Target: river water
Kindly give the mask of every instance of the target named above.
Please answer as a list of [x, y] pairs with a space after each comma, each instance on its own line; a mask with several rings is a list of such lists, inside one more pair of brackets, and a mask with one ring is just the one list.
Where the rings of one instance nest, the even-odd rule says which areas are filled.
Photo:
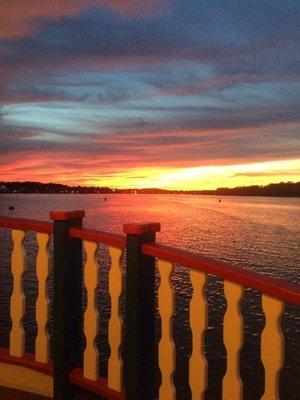
[[[144, 195], [140, 194], [124, 195], [115, 194], [111, 195], [26, 195], [0, 195], [0, 214], [5, 215], [48, 220], [50, 210], [85, 209], [84, 226], [121, 233], [123, 223], [152, 221], [161, 223], [161, 232], [156, 235], [158, 242], [182, 248], [292, 282], [300, 283], [300, 200], [293, 198], [235, 197], [222, 197], [221, 202], [214, 196], [180, 195]], [[264, 323], [264, 317], [261, 310], [259, 293], [246, 289], [242, 305], [242, 310], [245, 323], [245, 344], [241, 353], [241, 373], [244, 383], [244, 400], [259, 399], [263, 392], [263, 369], [259, 355], [259, 342]], [[178, 400], [185, 400], [190, 398], [187, 376], [188, 357], [191, 351], [191, 338], [188, 320], [188, 307], [192, 292], [187, 269], [176, 265], [172, 280], [176, 294], [173, 327], [177, 366], [175, 374], [175, 382]], [[207, 296], [209, 311], [209, 317], [205, 348], [209, 366], [208, 370], [209, 388], [207, 392], [207, 399], [221, 399], [220, 388], [226, 365], [226, 355], [222, 340], [222, 320], [225, 309], [225, 303], [221, 281], [213, 277], [209, 277]], [[282, 325], [286, 341], [285, 365], [281, 375], [281, 399], [296, 400], [300, 398], [299, 382], [300, 374], [300, 345], [300, 311], [288, 304], [282, 320]], [[9, 257], [11, 249], [11, 242], [8, 230], [1, 229], [0, 293], [0, 339], [2, 346], [6, 346], [10, 323], [8, 312], [9, 298], [11, 291], [11, 276], [9, 266]], [[105, 376], [109, 351], [106, 337], [110, 303], [107, 292], [108, 270], [108, 260], [107, 249], [101, 246], [99, 253], [100, 275], [101, 285], [98, 296], [101, 323], [100, 324], [99, 347], [101, 359], [101, 371]], [[36, 252], [33, 235], [29, 234], [26, 243], [28, 265], [25, 280], [25, 292], [27, 296], [25, 324], [27, 352], [32, 350], [36, 328], [34, 320], [34, 300], [36, 296], [36, 280], [34, 272], [34, 260]], [[9, 205], [15, 205], [15, 211], [8, 211]], [[51, 294], [51, 279], [49, 289]]]

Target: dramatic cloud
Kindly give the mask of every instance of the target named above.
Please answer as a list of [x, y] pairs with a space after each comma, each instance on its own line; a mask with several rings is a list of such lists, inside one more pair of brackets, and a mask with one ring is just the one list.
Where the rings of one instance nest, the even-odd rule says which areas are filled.
[[[280, 168], [291, 167], [291, 160], [299, 159], [300, 96], [299, 77], [299, 25], [300, 7], [298, 1], [272, 2], [189, 1], [177, 0], [170, 1], [148, 0], [140, 1], [96, 0], [71, 2], [66, 0], [8, 0], [1, 3], [0, 18], [0, 145], [1, 151], [0, 170], [4, 179], [13, 178], [67, 181], [105, 182], [140, 186], [154, 184], [150, 170], [189, 168], [254, 164], [276, 161], [282, 163], [273, 171], [245, 170], [233, 173], [234, 179], [248, 180], [296, 179], [299, 170], [285, 171]], [[64, 164], [58, 161], [63, 154]]]
[[44, 20], [58, 20], [64, 18], [73, 16], [85, 10], [94, 8], [101, 6], [114, 10], [124, 17], [148, 18], [160, 12], [169, 8], [169, 3], [165, 0], [78, 0], [74, 1], [66, 0], [3, 0], [1, 4], [0, 15], [0, 36], [6, 38], [26, 36], [37, 30], [41, 27]]

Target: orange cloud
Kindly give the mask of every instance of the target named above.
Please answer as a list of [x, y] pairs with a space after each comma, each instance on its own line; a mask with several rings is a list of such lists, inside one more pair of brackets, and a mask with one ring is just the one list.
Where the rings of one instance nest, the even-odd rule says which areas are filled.
[[223, 164], [190, 166], [170, 162], [166, 163], [159, 161], [150, 165], [137, 159], [131, 154], [126, 156], [115, 154], [91, 158], [89, 154], [78, 153], [62, 150], [51, 152], [45, 151], [23, 151], [21, 160], [19, 152], [4, 155], [0, 164], [0, 174], [3, 180], [8, 181], [32, 181], [64, 183], [74, 185], [108, 186], [117, 188], [140, 187], [157, 187], [175, 189], [212, 189], [225, 186], [230, 187], [255, 184], [266, 184], [276, 181], [299, 181], [300, 165], [300, 159], [286, 160], [249, 162], [234, 160], [230, 163], [225, 159]]
[[65, 17], [69, 17], [89, 8], [99, 6], [107, 7], [117, 12], [125, 18], [148, 18], [156, 15], [169, 8], [170, 4], [169, 0], [78, 0], [74, 1], [70, 0], [5, 0], [1, 2], [0, 15], [0, 38], [10, 38], [26, 36], [30, 34], [38, 28], [34, 20], [43, 19], [43, 18], [56, 20]]

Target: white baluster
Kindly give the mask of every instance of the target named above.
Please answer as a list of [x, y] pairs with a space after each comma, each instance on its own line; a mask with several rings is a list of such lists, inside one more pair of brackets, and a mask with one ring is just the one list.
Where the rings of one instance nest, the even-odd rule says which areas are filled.
[[190, 303], [190, 325], [192, 333], [192, 353], [189, 362], [189, 382], [192, 394], [192, 400], [203, 400], [207, 384], [207, 361], [204, 354], [204, 336], [207, 324], [207, 305], [204, 291], [207, 280], [207, 275], [202, 272], [194, 270], [190, 270], [190, 278], [193, 289], [193, 294]]
[[35, 343], [35, 358], [37, 362], [48, 363], [50, 358], [50, 338], [47, 326], [49, 318], [49, 301], [47, 283], [50, 272], [50, 260], [49, 245], [51, 236], [44, 233], [37, 233], [38, 252], [36, 262], [36, 271], [38, 282], [38, 296], [36, 304], [37, 337]]
[[261, 358], [265, 371], [265, 392], [261, 399], [262, 400], [279, 400], [279, 384], [280, 372], [284, 362], [284, 339], [281, 328], [280, 320], [285, 306], [284, 302], [270, 296], [263, 294], [262, 297], [262, 305], [266, 320], [264, 329], [262, 333], [261, 342]]
[[242, 299], [244, 289], [241, 285], [228, 281], [224, 281], [224, 291], [227, 303], [227, 309], [224, 317], [223, 332], [224, 343], [227, 351], [227, 368], [226, 373], [223, 379], [222, 390], [222, 400], [242, 400], [243, 396], [243, 386], [239, 371], [239, 360], [240, 350], [243, 344], [244, 334], [244, 327], [243, 320], [240, 309], [240, 303]]
[[121, 393], [122, 385], [123, 365], [120, 350], [122, 335], [122, 319], [121, 315], [120, 302], [122, 290], [122, 266], [121, 264], [122, 250], [114, 247], [109, 247], [109, 251], [111, 258], [111, 267], [109, 275], [109, 290], [111, 301], [111, 316], [109, 322], [109, 330], [108, 337], [111, 353], [108, 363], [108, 387]]
[[22, 357], [24, 353], [25, 335], [22, 322], [25, 312], [25, 298], [23, 290], [23, 275], [25, 271], [26, 257], [24, 247], [25, 232], [18, 230], [12, 230], [13, 248], [11, 263], [13, 279], [13, 290], [11, 298], [11, 304], [10, 308], [12, 323], [12, 328], [10, 334], [10, 355], [17, 357]]
[[98, 249], [98, 244], [84, 240], [84, 247], [86, 251], [87, 260], [84, 269], [84, 280], [87, 291], [87, 307], [84, 316], [84, 332], [86, 339], [86, 347], [84, 353], [84, 377], [93, 380], [97, 380], [99, 376], [99, 355], [96, 343], [99, 327], [99, 315], [97, 307], [96, 292], [99, 278], [98, 265], [96, 257], [96, 253]]
[[159, 365], [162, 376], [162, 382], [159, 391], [159, 400], [175, 400], [175, 389], [173, 381], [173, 374], [175, 370], [175, 348], [172, 336], [172, 318], [174, 311], [174, 295], [171, 282], [171, 276], [173, 268], [173, 264], [169, 262], [161, 260], [158, 260], [158, 267], [160, 274], [161, 281], [158, 293], [158, 306], [161, 319], [161, 327], [162, 333], [159, 345]]

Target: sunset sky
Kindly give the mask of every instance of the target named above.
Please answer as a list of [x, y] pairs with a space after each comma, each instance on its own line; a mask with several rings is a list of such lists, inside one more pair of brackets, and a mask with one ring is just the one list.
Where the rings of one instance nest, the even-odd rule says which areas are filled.
[[300, 1], [261, 0], [257, 1], [170, 0], [0, 0], [0, 180], [20, 180], [117, 187], [159, 187], [187, 189], [199, 189], [300, 180], [300, 86], [299, 81]]

